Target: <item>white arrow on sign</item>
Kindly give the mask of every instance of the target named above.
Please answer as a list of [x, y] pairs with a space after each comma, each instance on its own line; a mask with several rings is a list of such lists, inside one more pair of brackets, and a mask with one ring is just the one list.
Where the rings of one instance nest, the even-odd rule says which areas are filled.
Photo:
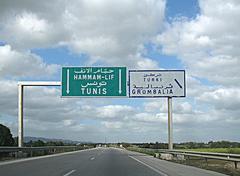
[[119, 94], [123, 93], [122, 92], [121, 87], [121, 69], [119, 69]]
[[66, 91], [68, 95], [70, 93], [69, 84], [69, 69], [67, 69], [67, 90]]

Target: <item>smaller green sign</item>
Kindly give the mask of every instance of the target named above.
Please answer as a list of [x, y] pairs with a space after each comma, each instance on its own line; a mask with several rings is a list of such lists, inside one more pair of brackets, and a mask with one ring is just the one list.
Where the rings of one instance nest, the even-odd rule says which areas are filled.
[[73, 97], [77, 96], [86, 97], [107, 97], [126, 96], [126, 67], [62, 67], [62, 97]]

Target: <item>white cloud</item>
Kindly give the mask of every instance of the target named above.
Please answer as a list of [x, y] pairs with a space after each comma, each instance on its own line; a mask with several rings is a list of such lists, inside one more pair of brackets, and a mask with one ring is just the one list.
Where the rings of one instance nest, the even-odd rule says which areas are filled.
[[137, 121], [150, 123], [157, 122], [161, 122], [163, 119], [162, 120], [161, 116], [151, 113], [147, 113], [143, 112], [142, 113], [138, 113], [132, 118]]
[[[44, 63], [42, 58], [31, 52], [32, 48], [44, 48], [66, 46], [73, 52], [87, 54], [90, 58], [87, 64], [104, 65], [125, 65], [130, 68], [145, 69], [152, 69], [159, 68], [157, 59], [156, 61], [143, 56], [148, 54], [145, 45], [159, 33], [155, 41], [161, 48], [164, 54], [179, 56], [187, 71], [187, 99], [173, 99], [173, 118], [176, 141], [189, 140], [200, 140], [221, 139], [225, 137], [229, 139], [239, 140], [239, 115], [240, 94], [239, 89], [240, 76], [236, 73], [240, 70], [239, 64], [240, 46], [239, 19], [240, 5], [238, 1], [229, 0], [220, 2], [216, 0], [208, 1], [200, 0], [200, 13], [193, 19], [182, 17], [176, 18], [171, 24], [167, 24], [165, 30], [161, 33], [166, 1], [162, 0], [144, 0], [140, 3], [136, 0], [128, 0], [118, 1], [106, 0], [102, 1], [92, 0], [75, 1], [70, 3], [66, 0], [41, 1], [37, 3], [29, 0], [20, 1], [16, 0], [10, 1], [4, 0], [0, 1], [0, 31], [1, 39], [6, 45], [0, 47], [0, 83], [2, 88], [0, 92], [0, 116], [1, 122], [10, 126], [16, 136], [17, 130], [17, 82], [5, 79], [12, 78], [53, 75], [57, 71], [58, 65]], [[141, 100], [134, 103], [130, 101], [128, 105], [119, 104], [112, 100], [102, 99], [98, 101], [94, 99], [60, 99], [60, 90], [56, 88], [28, 87], [25, 91], [25, 134], [35, 136], [42, 136], [58, 138], [69, 138], [79, 140], [86, 140], [99, 141], [104, 140], [103, 136], [111, 136], [116, 142], [116, 136], [121, 136], [123, 141], [152, 141], [167, 140], [167, 100]], [[213, 86], [203, 82], [206, 78], [219, 84]], [[218, 133], [227, 128], [232, 129], [225, 133]]]
[[156, 42], [162, 46], [163, 53], [172, 55], [176, 55], [183, 61], [191, 75], [202, 78], [206, 78], [213, 82], [227, 86], [235, 87], [240, 85], [240, 77], [237, 73], [240, 69], [239, 47], [240, 43], [240, 34], [239, 29], [240, 19], [235, 17], [240, 16], [240, 5], [239, 1], [232, 0], [222, 1], [221, 2], [214, 0], [210, 1], [200, 0], [200, 13], [195, 19], [181, 18], [176, 18], [172, 23], [167, 25], [165, 32], [158, 35]]
[[196, 78], [198, 77], [194, 77], [190, 76], [187, 74], [186, 84], [187, 88], [186, 86], [186, 91], [187, 97], [194, 97], [194, 98], [202, 94], [207, 91], [214, 89], [214, 87], [217, 87], [212, 85], [207, 85], [203, 83], [198, 79]]
[[17, 82], [13, 81], [5, 80], [0, 80], [1, 89], [0, 94], [0, 114], [15, 116], [17, 115], [17, 100], [18, 96], [17, 91], [18, 91], [17, 86]]
[[175, 105], [175, 111], [174, 109], [175, 113], [182, 114], [193, 114], [192, 105], [188, 102], [180, 102], [182, 103], [177, 103], [179, 104]]
[[[0, 30], [0, 34], [2, 34], [2, 38], [0, 39], [4, 40], [16, 49], [21, 50], [25, 49], [26, 50], [34, 48], [40, 48], [49, 46], [54, 45], [58, 42], [60, 35], [59, 36], [59, 31], [55, 30], [55, 29], [54, 25], [49, 23], [46, 19], [42, 18], [39, 18], [35, 13], [31, 12], [27, 12], [23, 11], [21, 14], [17, 14], [17, 15], [13, 17], [9, 17], [8, 21], [2, 24], [2, 30]], [[63, 38], [65, 34], [61, 34], [61, 38]]]
[[[69, 99], [60, 97], [60, 90], [54, 87], [50, 88], [42, 87], [25, 87], [24, 96], [24, 116], [25, 134], [30, 135], [45, 136], [49, 137], [53, 136], [61, 138], [62, 137], [69, 138], [70, 135], [72, 139], [79, 139], [83, 138], [87, 135], [89, 139], [94, 138], [93, 140], [98, 140], [100, 133], [105, 131], [104, 127], [111, 129], [120, 129], [124, 123], [124, 118], [127, 116], [133, 115], [135, 111], [133, 107], [125, 105], [105, 105], [110, 102], [104, 100], [100, 102], [93, 99]], [[3, 88], [0, 93], [0, 122], [9, 126], [14, 133], [14, 135], [17, 135], [17, 96], [17, 81], [5, 81], [0, 81]], [[77, 132], [81, 132], [80, 136], [75, 133]], [[99, 125], [95, 124], [99, 122]]]
[[149, 102], [145, 102], [144, 105], [144, 110], [147, 112], [154, 112], [159, 111], [161, 106], [162, 106], [161, 103], [162, 105], [162, 100], [161, 102], [159, 101], [147, 101]]
[[43, 62], [41, 58], [38, 56], [29, 52], [19, 52], [14, 50], [8, 45], [3, 45], [5, 46], [0, 46], [0, 77], [10, 76], [15, 77], [23, 77], [30, 76], [28, 77], [41, 76], [46, 76], [48, 77], [56, 73], [59, 66], [54, 64], [49, 65]]
[[102, 123], [106, 128], [111, 129], [119, 129], [123, 127], [123, 123], [121, 122], [117, 122], [119, 121], [113, 122], [103, 121]]
[[[150, 59], [137, 56], [141, 53], [142, 44], [149, 41], [159, 30], [161, 28], [164, 14], [165, 2], [152, 0], [150, 1], [143, 1], [139, 4], [136, 0], [130, 1], [122, 1], [120, 2], [107, 0], [100, 3], [93, 1], [84, 1], [77, 4], [79, 5], [74, 4], [68, 7], [64, 14], [64, 19], [72, 34], [69, 40], [65, 44], [69, 46], [74, 52], [81, 53], [81, 52], [90, 54], [91, 58], [91, 63], [98, 62], [107, 63], [105, 64], [114, 65], [118, 64], [134, 67], [142, 68], [144, 64], [150, 68], [156, 68], [156, 63]], [[79, 6], [84, 10], [81, 11], [77, 10]]]
[[[160, 28], [164, 14], [165, 2], [160, 0], [161, 1], [152, 0], [139, 3], [135, 0], [129, 1], [123, 1], [119, 2], [117, 1], [105, 0], [100, 3], [96, 1], [82, 1], [74, 3], [68, 6], [64, 14], [65, 20], [70, 29], [75, 34], [71, 36], [73, 41], [78, 41], [82, 44], [78, 47], [78, 52], [85, 49], [88, 51], [93, 52], [93, 55], [102, 57], [125, 56], [131, 53], [135, 53], [139, 45], [144, 41], [158, 32]], [[101, 48], [104, 50], [106, 46], [107, 52], [102, 51]]]
[[204, 93], [197, 98], [197, 100], [207, 103], [213, 106], [218, 110], [222, 110], [223, 109], [231, 111], [232, 110], [239, 110], [240, 106], [240, 89], [236, 88], [220, 88], [215, 90], [207, 92]]
[[[155, 41], [159, 46], [164, 54], [177, 56], [185, 66], [187, 71], [187, 94], [189, 102], [180, 102], [174, 106], [175, 111], [174, 120], [178, 129], [183, 133], [187, 133], [186, 129], [191, 129], [193, 135], [190, 137], [199, 139], [200, 135], [205, 133], [197, 130], [201, 128], [210, 133], [212, 137], [216, 139], [217, 133], [221, 134], [221, 128], [227, 128], [233, 125], [231, 132], [221, 138], [236, 139], [234, 133], [239, 123], [239, 106], [240, 94], [239, 89], [240, 77], [238, 73], [240, 69], [240, 58], [239, 45], [240, 33], [238, 29], [240, 22], [236, 17], [240, 15], [240, 5], [239, 1], [233, 0], [221, 1], [213, 0], [209, 1], [205, 0], [199, 0], [200, 13], [194, 18], [178, 17], [166, 24], [164, 32], [159, 34]], [[182, 114], [178, 112], [183, 112]]]
[[[146, 102], [142, 109], [141, 104], [132, 106], [128, 105], [108, 105], [110, 100], [101, 99], [101, 103], [95, 99], [72, 99], [60, 98], [60, 90], [55, 88], [34, 87], [25, 89], [24, 113], [25, 129], [25, 134], [32, 136], [41, 136], [59, 138], [69, 138], [77, 140], [89, 140], [98, 141], [105, 136], [111, 136], [116, 142], [116, 136], [120, 136], [123, 141], [140, 141], [159, 140], [157, 139], [165, 140], [167, 136], [167, 115], [166, 106], [167, 102], [165, 99], [161, 101], [150, 101]], [[174, 99], [173, 104], [173, 115], [174, 129], [179, 132], [173, 134], [180, 137], [178, 141], [195, 139], [206, 139], [205, 132], [211, 129], [216, 139], [221, 139], [221, 134], [217, 135], [215, 131], [219, 131], [219, 125], [223, 125], [227, 126], [231, 124], [233, 128], [240, 123], [238, 116], [239, 112], [236, 108], [234, 113], [225, 110], [229, 107], [219, 108], [203, 111], [201, 111], [191, 106], [188, 101]], [[0, 122], [9, 126], [16, 136], [17, 131], [17, 82], [13, 81], [0, 81], [3, 89], [0, 93]], [[220, 101], [224, 96], [228, 97], [223, 101], [229, 101], [234, 95], [239, 95], [238, 90], [234, 90], [218, 91], [203, 95], [205, 99], [209, 98], [209, 103], [216, 102], [216, 106]], [[152, 108], [152, 111], [146, 111], [148, 107]], [[238, 107], [239, 101], [234, 104]], [[189, 130], [195, 132], [190, 134]], [[229, 132], [228, 136], [233, 135]]]
[[[154, 60], [152, 60], [148, 58], [139, 57], [135, 57], [135, 60], [138, 60], [136, 61], [137, 63], [134, 67], [134, 65], [133, 63], [133, 67], [137, 68], [135, 69], [141, 69], [139, 70], [143, 69], [141, 70], [148, 69], [157, 69], [159, 68], [158, 63]], [[132, 59], [132, 56], [131, 57]]]
[[[168, 111], [167, 102], [166, 98], [159, 100], [155, 100], [144, 102], [143, 107], [144, 105], [144, 110], [149, 113], [167, 113]], [[191, 104], [185, 100], [183, 99], [175, 99], [174, 97], [173, 102], [173, 112], [177, 114], [192, 114], [193, 112], [193, 108]]]
[[0, 34], [5, 41], [15, 49], [23, 49], [27, 50], [35, 48], [43, 48], [63, 45], [69, 47], [74, 53], [84, 53], [89, 55], [91, 60], [89, 63], [103, 62], [104, 64], [115, 65], [126, 65], [137, 68], [145, 65], [149, 68], [157, 67], [156, 62], [148, 58], [139, 57], [142, 51], [142, 46], [160, 31], [163, 21], [165, 9], [165, 0], [143, 0], [140, 4], [137, 0], [125, 1], [118, 1], [106, 0], [102, 1], [88, 0], [69, 2], [65, 0], [56, 0], [49, 2], [41, 1], [37, 5], [30, 1], [26, 1], [21, 4], [14, 1], [6, 1], [0, 2], [1, 9], [0, 16]]
[[106, 105], [108, 106], [98, 107], [96, 110], [96, 114], [98, 114], [98, 117], [105, 118], [113, 118], [118, 119], [123, 118], [127, 116], [130, 116], [133, 112], [134, 114], [134, 108], [126, 105]]

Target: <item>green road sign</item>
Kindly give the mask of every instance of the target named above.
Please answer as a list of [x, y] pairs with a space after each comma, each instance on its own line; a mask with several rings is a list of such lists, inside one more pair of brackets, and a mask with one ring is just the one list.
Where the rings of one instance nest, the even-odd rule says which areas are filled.
[[77, 96], [88, 97], [111, 97], [126, 96], [126, 67], [62, 67], [62, 97], [73, 97]]

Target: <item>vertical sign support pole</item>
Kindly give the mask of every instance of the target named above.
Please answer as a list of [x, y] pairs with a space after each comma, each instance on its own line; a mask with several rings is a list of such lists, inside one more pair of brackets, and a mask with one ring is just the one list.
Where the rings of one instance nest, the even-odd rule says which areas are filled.
[[173, 133], [172, 118], [172, 97], [168, 97], [168, 149], [171, 150], [173, 149]]
[[18, 147], [23, 147], [23, 100], [24, 86], [22, 84], [18, 84], [18, 126], [19, 124], [18, 129]]
[[24, 132], [23, 125], [23, 112], [24, 106], [23, 108], [24, 98], [24, 87], [27, 86], [61, 86], [61, 82], [53, 82], [35, 81], [36, 82], [30, 81], [26, 81], [28, 82], [18, 82], [18, 147], [24, 147], [24, 143], [23, 132]]

